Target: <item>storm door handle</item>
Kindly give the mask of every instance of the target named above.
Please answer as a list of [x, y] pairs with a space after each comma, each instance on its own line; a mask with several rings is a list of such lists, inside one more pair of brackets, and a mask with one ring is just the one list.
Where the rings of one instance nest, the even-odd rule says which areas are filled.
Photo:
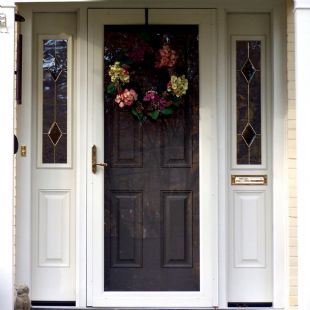
[[97, 149], [96, 145], [93, 145], [92, 148], [92, 171], [95, 175], [97, 171], [97, 166], [104, 167], [104, 168], [108, 166], [108, 164], [106, 163], [97, 163]]

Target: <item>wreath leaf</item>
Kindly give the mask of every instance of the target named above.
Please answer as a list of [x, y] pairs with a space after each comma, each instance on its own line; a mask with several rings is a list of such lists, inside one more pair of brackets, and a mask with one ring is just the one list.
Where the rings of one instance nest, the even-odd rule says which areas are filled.
[[111, 94], [115, 94], [116, 93], [116, 89], [115, 85], [111, 83], [111, 85], [110, 83], [107, 87], [107, 93]]
[[150, 115], [153, 120], [157, 120], [157, 119], [159, 116], [159, 110], [154, 110], [156, 111], [152, 111], [150, 114]]
[[173, 109], [169, 107], [167, 108], [166, 108], [162, 110], [161, 109], [161, 113], [164, 115], [168, 115], [166, 116], [171, 115], [173, 114]]
[[131, 111], [134, 116], [138, 117], [138, 113], [134, 107], [132, 107]]
[[144, 114], [141, 112], [137, 112], [135, 108], [133, 106], [131, 110], [131, 111], [134, 116], [140, 121], [143, 121], [144, 119]]

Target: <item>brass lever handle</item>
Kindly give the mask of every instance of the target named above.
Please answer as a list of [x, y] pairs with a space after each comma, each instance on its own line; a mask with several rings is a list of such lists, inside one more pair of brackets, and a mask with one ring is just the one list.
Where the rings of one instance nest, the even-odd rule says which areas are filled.
[[106, 167], [109, 165], [106, 163], [96, 163], [95, 165], [97, 166]]
[[97, 171], [97, 166], [106, 167], [109, 165], [106, 163], [97, 163], [97, 149], [96, 145], [93, 145], [92, 148], [92, 172], [95, 174]]

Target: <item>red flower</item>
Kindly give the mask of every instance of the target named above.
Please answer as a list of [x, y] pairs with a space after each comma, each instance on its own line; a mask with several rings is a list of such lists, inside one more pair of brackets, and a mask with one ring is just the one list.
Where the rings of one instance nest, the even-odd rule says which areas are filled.
[[162, 49], [159, 50], [159, 54], [157, 56], [157, 60], [155, 64], [156, 69], [157, 68], [166, 67], [172, 67], [176, 64], [177, 58], [176, 51], [171, 49], [169, 45], [165, 44]]

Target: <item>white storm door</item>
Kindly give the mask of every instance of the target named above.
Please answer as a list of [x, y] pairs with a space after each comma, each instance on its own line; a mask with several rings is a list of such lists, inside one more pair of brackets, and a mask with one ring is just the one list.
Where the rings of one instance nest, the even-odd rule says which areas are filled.
[[[106, 178], [104, 169], [97, 168], [97, 173], [93, 173], [90, 164], [88, 173], [87, 256], [87, 306], [124, 307], [209, 307], [217, 304], [217, 265], [217, 185], [217, 167], [216, 138], [211, 133], [216, 132], [215, 97], [216, 56], [215, 23], [215, 10], [149, 9], [148, 14], [148, 24], [156, 25], [182, 25], [182, 27], [198, 25], [199, 83], [199, 94], [197, 103], [199, 116], [199, 169], [198, 173], [199, 177], [198, 199], [199, 203], [199, 228], [198, 232], [199, 248], [198, 255], [199, 267], [197, 271], [199, 279], [198, 284], [195, 289], [162, 289], [164, 283], [147, 290], [139, 289], [132, 289], [127, 285], [127, 289], [111, 288], [106, 284], [110, 280], [106, 278], [107, 258], [110, 254], [106, 252], [106, 233], [105, 224], [108, 220], [105, 213], [105, 191], [110, 181]], [[105, 140], [109, 138], [109, 123], [105, 121], [105, 96], [104, 65], [105, 27], [113, 25], [145, 25], [145, 9], [90, 9], [88, 15], [88, 111], [89, 115], [88, 124], [88, 140], [89, 152], [88, 162], [91, 163], [92, 158], [91, 149], [92, 145], [97, 145], [97, 160], [102, 163], [105, 159]], [[163, 200], [172, 198], [173, 202], [180, 198], [187, 202], [191, 200], [189, 191], [179, 189], [169, 192], [164, 190], [159, 192]], [[116, 205], [121, 206], [123, 197], [133, 201], [139, 196], [135, 190], [130, 194], [123, 195], [124, 191], [120, 190], [115, 197]], [[180, 267], [191, 268], [191, 262], [187, 264], [180, 264]], [[170, 272], [173, 268], [168, 264], [163, 266]], [[136, 261], [131, 267], [136, 267], [142, 262]], [[142, 242], [147, 243], [143, 228], [143, 235]], [[115, 266], [109, 261], [108, 268]], [[139, 203], [143, 204], [144, 198], [139, 199]], [[144, 213], [143, 206], [138, 211]], [[179, 275], [175, 272], [176, 281]], [[150, 127], [154, 127], [154, 123], [150, 123]], [[113, 169], [109, 165], [107, 169]]]

